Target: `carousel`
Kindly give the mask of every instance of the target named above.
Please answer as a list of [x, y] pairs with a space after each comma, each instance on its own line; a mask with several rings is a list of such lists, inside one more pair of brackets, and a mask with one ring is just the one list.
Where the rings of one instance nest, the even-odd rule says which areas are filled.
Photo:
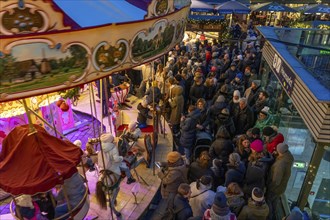
[[[84, 219], [89, 211], [90, 203], [89, 198], [90, 188], [86, 175], [86, 165], [82, 157], [84, 151], [66, 138], [65, 133], [76, 128], [74, 115], [79, 95], [79, 86], [88, 88], [88, 94], [85, 98], [88, 102], [91, 117], [101, 121], [101, 126], [95, 128], [94, 136], [88, 138], [88, 142], [103, 154], [101, 136], [105, 132], [118, 137], [122, 146], [131, 144], [131, 140], [126, 140], [126, 130], [130, 121], [129, 114], [120, 112], [118, 105], [125, 104], [131, 85], [130, 79], [112, 88], [108, 88], [106, 82], [112, 74], [151, 62], [164, 55], [183, 39], [190, 0], [139, 0], [107, 1], [18, 0], [16, 1], [2, 1], [0, 11], [0, 63], [0, 176], [0, 190], [12, 196], [10, 209], [13, 219], [22, 219], [28, 208], [37, 212], [36, 201], [48, 200], [48, 205], [54, 207], [55, 211], [51, 217], [39, 210], [46, 219]], [[117, 181], [109, 181], [119, 177], [98, 169], [97, 179], [101, 178], [110, 189], [105, 190], [111, 217], [122, 215], [115, 209], [116, 197], [112, 194]], [[158, 135], [152, 122], [147, 133], [153, 133], [153, 136], [145, 135], [144, 144], [149, 153], [145, 162], [148, 168], [155, 159], [155, 147]], [[79, 196], [72, 195], [72, 181], [80, 181]], [[94, 93], [96, 86], [101, 103], [97, 104]], [[105, 105], [111, 114], [105, 115], [101, 112]], [[59, 204], [56, 198], [57, 193], [63, 197]], [[107, 119], [108, 125], [103, 127], [103, 117]], [[98, 161], [94, 158], [93, 163], [104, 163], [104, 159]]]

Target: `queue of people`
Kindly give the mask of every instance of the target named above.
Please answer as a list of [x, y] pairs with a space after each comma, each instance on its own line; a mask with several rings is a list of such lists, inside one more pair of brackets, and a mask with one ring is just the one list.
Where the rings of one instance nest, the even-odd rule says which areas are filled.
[[[153, 79], [166, 88], [159, 88], [163, 96], [159, 104], [164, 106], [165, 116], [171, 127], [175, 141], [174, 150], [167, 155], [167, 164], [159, 171], [158, 175], [162, 182], [162, 199], [154, 213], [153, 219], [169, 219], [164, 216], [174, 216], [173, 219], [249, 219], [268, 220], [275, 219], [275, 214], [281, 196], [285, 191], [289, 180], [294, 159], [283, 135], [276, 126], [276, 122], [270, 106], [270, 101], [271, 88], [263, 88], [258, 74], [261, 55], [261, 48], [259, 42], [255, 41], [248, 42], [244, 50], [236, 46], [230, 47], [222, 45], [215, 40], [202, 42], [189, 40], [177, 46], [169, 53], [168, 60], [164, 68], [159, 63], [160, 77]], [[196, 151], [198, 134], [202, 132], [208, 134], [212, 141], [207, 149], [202, 152]], [[249, 30], [249, 34], [256, 34], [253, 30]], [[179, 210], [175, 207], [186, 207]], [[175, 211], [169, 214], [168, 209]]]

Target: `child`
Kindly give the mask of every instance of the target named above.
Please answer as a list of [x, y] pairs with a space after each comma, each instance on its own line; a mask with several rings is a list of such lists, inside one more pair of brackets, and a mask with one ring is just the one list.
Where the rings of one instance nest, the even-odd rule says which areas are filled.
[[147, 119], [152, 119], [152, 116], [148, 115], [149, 111], [148, 104], [146, 100], [143, 100], [142, 102], [138, 104], [137, 108], [139, 112], [138, 113], [137, 121], [138, 123], [138, 128], [143, 128], [147, 127]]

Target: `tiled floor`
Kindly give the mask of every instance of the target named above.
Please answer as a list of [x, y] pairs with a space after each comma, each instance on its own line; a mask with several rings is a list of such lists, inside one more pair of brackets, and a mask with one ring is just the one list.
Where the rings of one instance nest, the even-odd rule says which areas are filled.
[[[155, 176], [152, 168], [146, 168], [145, 164], [142, 164], [137, 167], [137, 172], [150, 186], [145, 185], [142, 181], [127, 185], [125, 179], [121, 182], [119, 195], [118, 196], [116, 209], [122, 213], [122, 217], [119, 219], [138, 219], [147, 209], [150, 203], [157, 191], [160, 185], [160, 181], [157, 176], [158, 169], [155, 167]], [[74, 107], [76, 118], [80, 121], [74, 130], [64, 135], [72, 142], [75, 140], [80, 139], [84, 147], [89, 137], [97, 137], [100, 126], [100, 121], [93, 119], [90, 115], [89, 93], [87, 89], [81, 96], [77, 107]], [[98, 219], [111, 219], [111, 215], [109, 210], [101, 210], [96, 203], [95, 192], [95, 186], [97, 179], [97, 173], [87, 171], [86, 174], [88, 181], [88, 186], [90, 190], [90, 209], [87, 216], [92, 217], [98, 217]], [[172, 146], [168, 143], [172, 143], [171, 135], [159, 135], [158, 145], [156, 149], [156, 161], [163, 161], [167, 153], [172, 150]], [[121, 123], [135, 121], [137, 112], [136, 107], [139, 100], [134, 97], [130, 97], [131, 102], [130, 103], [133, 107], [132, 109], [122, 110], [118, 119], [117, 117], [117, 123]], [[11, 199], [10, 198], [0, 202], [0, 219], [3, 220], [4, 216], [2, 214], [10, 213], [8, 205]], [[104, 127], [103, 128], [104, 131], [110, 131], [110, 126], [106, 116], [103, 120]], [[132, 193], [132, 189], [134, 186], [139, 188], [137, 195], [137, 204]], [[100, 104], [96, 102], [97, 118], [100, 119]], [[166, 133], [169, 133], [170, 129], [166, 125]], [[143, 140], [139, 140], [139, 144], [143, 143]], [[134, 177], [136, 178], [135, 172], [132, 172]]]

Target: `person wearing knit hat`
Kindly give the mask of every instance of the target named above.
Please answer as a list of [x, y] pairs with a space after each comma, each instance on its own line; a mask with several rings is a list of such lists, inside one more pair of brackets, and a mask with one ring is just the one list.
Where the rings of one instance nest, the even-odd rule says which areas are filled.
[[287, 152], [289, 147], [288, 146], [288, 145], [284, 143], [280, 143], [278, 144], [276, 149], [279, 154], [282, 155]]
[[220, 219], [230, 219], [236, 220], [236, 215], [232, 213], [231, 214], [230, 208], [229, 208], [227, 203], [227, 199], [224, 193], [222, 192], [217, 192], [215, 196], [213, 204], [210, 209], [207, 209], [204, 214], [203, 219], [207, 220]]
[[163, 199], [173, 199], [175, 196], [177, 192], [178, 188], [181, 183], [186, 183], [187, 181], [187, 170], [186, 165], [180, 153], [176, 151], [172, 151], [167, 154], [167, 166], [165, 169], [161, 169], [158, 173], [158, 176], [161, 180], [161, 194]]
[[257, 153], [261, 153], [262, 152], [264, 148], [263, 147], [263, 142], [259, 139], [254, 140], [253, 142], [251, 142], [250, 146], [251, 150], [253, 150], [257, 152]]
[[[129, 169], [126, 164], [123, 160], [123, 156], [120, 156], [119, 153], [117, 146], [113, 143], [114, 139], [113, 135], [110, 133], [105, 133], [100, 136], [101, 145], [102, 149], [103, 150], [98, 152], [99, 169], [102, 170], [109, 170], [119, 175], [121, 175], [121, 171], [125, 172], [127, 179], [127, 184], [130, 184], [136, 181], [132, 176]], [[103, 156], [102, 158], [102, 153], [103, 151]], [[104, 162], [103, 164], [103, 159], [104, 157]]]
[[213, 178], [212, 177], [207, 175], [203, 175], [201, 178], [194, 182], [190, 183], [192, 193], [189, 202], [193, 211], [193, 216], [203, 216], [203, 215], [207, 208], [212, 206], [215, 197], [215, 193], [212, 189]]
[[225, 174], [225, 181], [224, 186], [226, 186], [227, 187], [230, 183], [235, 182], [239, 184], [240, 185], [242, 185], [244, 178], [246, 170], [244, 162], [242, 162], [239, 154], [237, 153], [231, 153], [229, 156], [229, 162], [227, 165], [228, 170], [227, 171]]
[[270, 210], [270, 216], [274, 216], [275, 211], [280, 199], [281, 195], [285, 193], [289, 180], [291, 176], [291, 168], [294, 162], [294, 158], [289, 149], [288, 150], [288, 145], [280, 142], [277, 146], [278, 155], [275, 160], [268, 173], [267, 184], [266, 189], [267, 187], [267, 192], [266, 196], [267, 200]]
[[252, 194], [248, 201], [248, 204], [243, 207], [238, 217], [238, 219], [251, 219], [266, 220], [269, 213], [269, 208], [266, 202], [265, 202], [263, 190], [257, 187], [253, 187]]
[[[272, 114], [271, 114], [268, 106], [264, 106], [264, 107], [260, 112], [258, 115], [258, 118], [256, 122], [255, 127], [261, 129], [259, 130], [263, 130], [266, 127], [271, 126], [274, 122], [274, 118]], [[272, 133], [270, 132], [273, 132], [269, 130], [268, 132]]]
[[262, 134], [264, 137], [265, 142], [267, 150], [270, 153], [274, 153], [276, 149], [276, 147], [279, 143], [283, 143], [284, 142], [284, 138], [283, 134], [280, 133], [275, 130], [270, 126], [266, 126], [268, 127], [264, 127], [262, 131]]

